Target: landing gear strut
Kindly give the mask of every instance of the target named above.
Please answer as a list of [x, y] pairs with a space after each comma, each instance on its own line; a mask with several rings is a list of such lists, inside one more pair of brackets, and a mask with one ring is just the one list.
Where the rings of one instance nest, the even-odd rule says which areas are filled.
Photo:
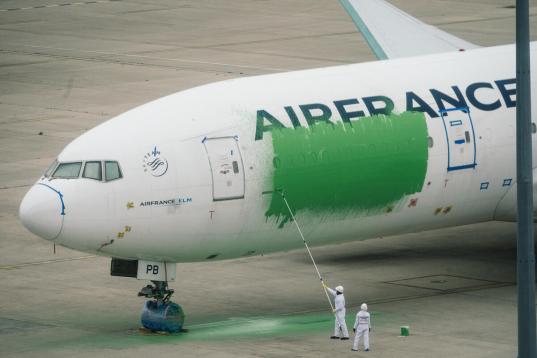
[[141, 317], [142, 325], [147, 329], [154, 331], [161, 331], [173, 333], [181, 332], [184, 323], [185, 315], [181, 307], [170, 300], [174, 290], [168, 288], [168, 283], [165, 281], [152, 281], [153, 285], [148, 285], [142, 288], [138, 294], [139, 297], [145, 297], [151, 299], [145, 302]]
[[127, 260], [116, 258], [112, 258], [111, 263], [111, 276], [132, 277], [141, 280], [149, 280], [154, 284], [145, 286], [139, 291], [138, 296], [148, 298], [143, 307], [141, 318], [142, 325], [147, 329], [153, 331], [161, 331], [173, 333], [184, 331], [183, 326], [185, 318], [185, 314], [180, 306], [170, 300], [175, 290], [168, 288], [168, 281], [175, 281], [176, 269], [175, 263], [158, 262], [139, 260]]
[[164, 281], [151, 281], [155, 286], [148, 285], [142, 288], [138, 294], [139, 298], [140, 297], [152, 298], [156, 300], [161, 300], [165, 302], [169, 301], [170, 297], [174, 294], [174, 290], [168, 288], [168, 283]]

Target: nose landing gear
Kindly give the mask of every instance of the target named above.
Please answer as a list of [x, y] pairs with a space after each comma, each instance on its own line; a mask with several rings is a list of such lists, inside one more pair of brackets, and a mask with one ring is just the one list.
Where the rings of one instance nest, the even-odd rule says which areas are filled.
[[149, 298], [144, 305], [141, 316], [141, 322], [144, 328], [153, 332], [165, 332], [174, 333], [187, 331], [183, 327], [185, 319], [185, 315], [181, 306], [169, 300], [175, 291], [168, 287], [168, 281], [174, 281], [176, 276], [176, 268], [175, 263], [158, 262], [139, 260], [127, 260], [116, 258], [112, 258], [111, 263], [111, 275], [115, 276], [136, 278], [140, 280], [149, 280], [154, 284], [143, 287], [139, 292], [137, 296]]
[[145, 297], [151, 299], [145, 302], [142, 312], [141, 318], [141, 322], [144, 328], [153, 331], [161, 331], [173, 333], [184, 331], [183, 327], [185, 315], [181, 306], [171, 301], [170, 299], [175, 290], [169, 289], [167, 281], [152, 281], [153, 285], [148, 285], [142, 288], [138, 294], [139, 297]]

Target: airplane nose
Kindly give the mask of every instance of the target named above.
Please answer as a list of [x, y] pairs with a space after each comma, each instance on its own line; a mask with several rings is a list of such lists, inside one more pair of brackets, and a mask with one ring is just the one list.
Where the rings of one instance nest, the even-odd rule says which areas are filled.
[[22, 223], [28, 230], [36, 235], [48, 240], [55, 240], [59, 235], [63, 225], [64, 211], [63, 196], [60, 191], [46, 184], [36, 184], [27, 192], [20, 205], [19, 212], [19, 216]]

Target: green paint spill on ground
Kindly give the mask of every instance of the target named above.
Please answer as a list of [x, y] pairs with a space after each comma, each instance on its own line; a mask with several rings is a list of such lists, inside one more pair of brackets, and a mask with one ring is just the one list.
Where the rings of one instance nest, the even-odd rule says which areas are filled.
[[329, 313], [322, 313], [317, 312], [303, 314], [247, 317], [233, 317], [220, 321], [187, 325], [188, 333], [166, 334], [152, 333], [135, 328], [127, 330], [115, 330], [108, 331], [103, 329], [98, 332], [91, 330], [78, 329], [69, 336], [63, 335], [33, 340], [28, 348], [32, 350], [41, 350], [48, 351], [60, 348], [66, 350], [120, 349], [141, 347], [150, 344], [177, 344], [191, 342], [214, 341], [234, 341], [238, 339], [255, 339], [291, 335], [296, 336], [324, 332], [330, 333], [333, 328], [333, 315]]
[[[241, 340], [253, 341], [263, 339], [272, 339], [278, 337], [299, 337], [305, 335], [320, 335], [326, 339], [333, 332], [334, 316], [328, 312], [313, 312], [284, 315], [258, 316], [252, 317], [234, 317], [212, 322], [200, 323], [185, 326], [190, 330], [186, 333], [170, 334], [147, 333], [135, 327], [128, 329], [129, 323], [123, 322], [116, 322], [112, 325], [107, 325], [104, 321], [101, 328], [82, 326], [69, 327], [64, 325], [58, 327], [51, 326], [44, 331], [34, 332], [29, 340], [24, 337], [24, 347], [7, 347], [7, 353], [39, 352], [45, 356], [59, 352], [72, 352], [100, 355], [103, 349], [110, 350], [134, 349], [150, 345], [179, 345], [185, 343], [210, 342], [237, 342]], [[373, 327], [384, 327], [389, 320], [376, 312], [371, 312]], [[349, 308], [346, 320], [347, 325], [351, 331], [354, 322], [355, 315], [359, 308]], [[398, 332], [399, 326], [394, 324], [394, 333]]]
[[189, 328], [189, 332], [183, 337], [186, 339], [198, 340], [213, 339], [231, 339], [241, 337], [263, 337], [285, 335], [292, 333], [295, 334], [303, 334], [325, 330], [329, 331], [332, 327], [333, 316], [329, 313], [310, 313], [312, 314], [296, 315], [272, 316], [241, 318], [230, 318], [223, 321], [194, 325]]
[[[282, 189], [294, 213], [307, 210], [317, 214], [324, 213], [342, 215], [361, 213], [369, 214], [376, 213], [408, 195], [421, 191], [425, 178], [428, 154], [427, 128], [424, 114], [419, 112], [404, 112], [406, 113], [362, 118], [351, 123], [326, 124], [320, 123], [310, 128], [301, 127], [294, 129], [288, 128], [276, 129], [272, 131], [274, 158], [273, 189]], [[265, 215], [276, 219], [280, 227], [290, 220], [290, 215], [279, 193], [275, 191], [272, 195], [271, 203]]]

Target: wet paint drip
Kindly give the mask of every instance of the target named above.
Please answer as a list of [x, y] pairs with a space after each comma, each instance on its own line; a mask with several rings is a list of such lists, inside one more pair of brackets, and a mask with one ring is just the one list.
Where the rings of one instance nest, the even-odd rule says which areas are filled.
[[361, 118], [350, 123], [319, 123], [309, 128], [299, 127], [294, 129], [288, 128], [273, 129], [272, 134], [274, 156], [273, 186], [274, 190], [269, 207], [265, 214], [267, 218], [274, 218], [280, 228], [292, 219], [277, 189], [284, 193], [295, 214], [305, 210], [315, 214], [327, 214], [342, 217], [352, 214], [362, 214], [369, 215], [382, 212], [387, 206], [392, 205], [408, 195], [421, 191], [424, 184], [428, 155], [427, 128], [424, 114], [420, 112], [404, 112], [404, 113]]

